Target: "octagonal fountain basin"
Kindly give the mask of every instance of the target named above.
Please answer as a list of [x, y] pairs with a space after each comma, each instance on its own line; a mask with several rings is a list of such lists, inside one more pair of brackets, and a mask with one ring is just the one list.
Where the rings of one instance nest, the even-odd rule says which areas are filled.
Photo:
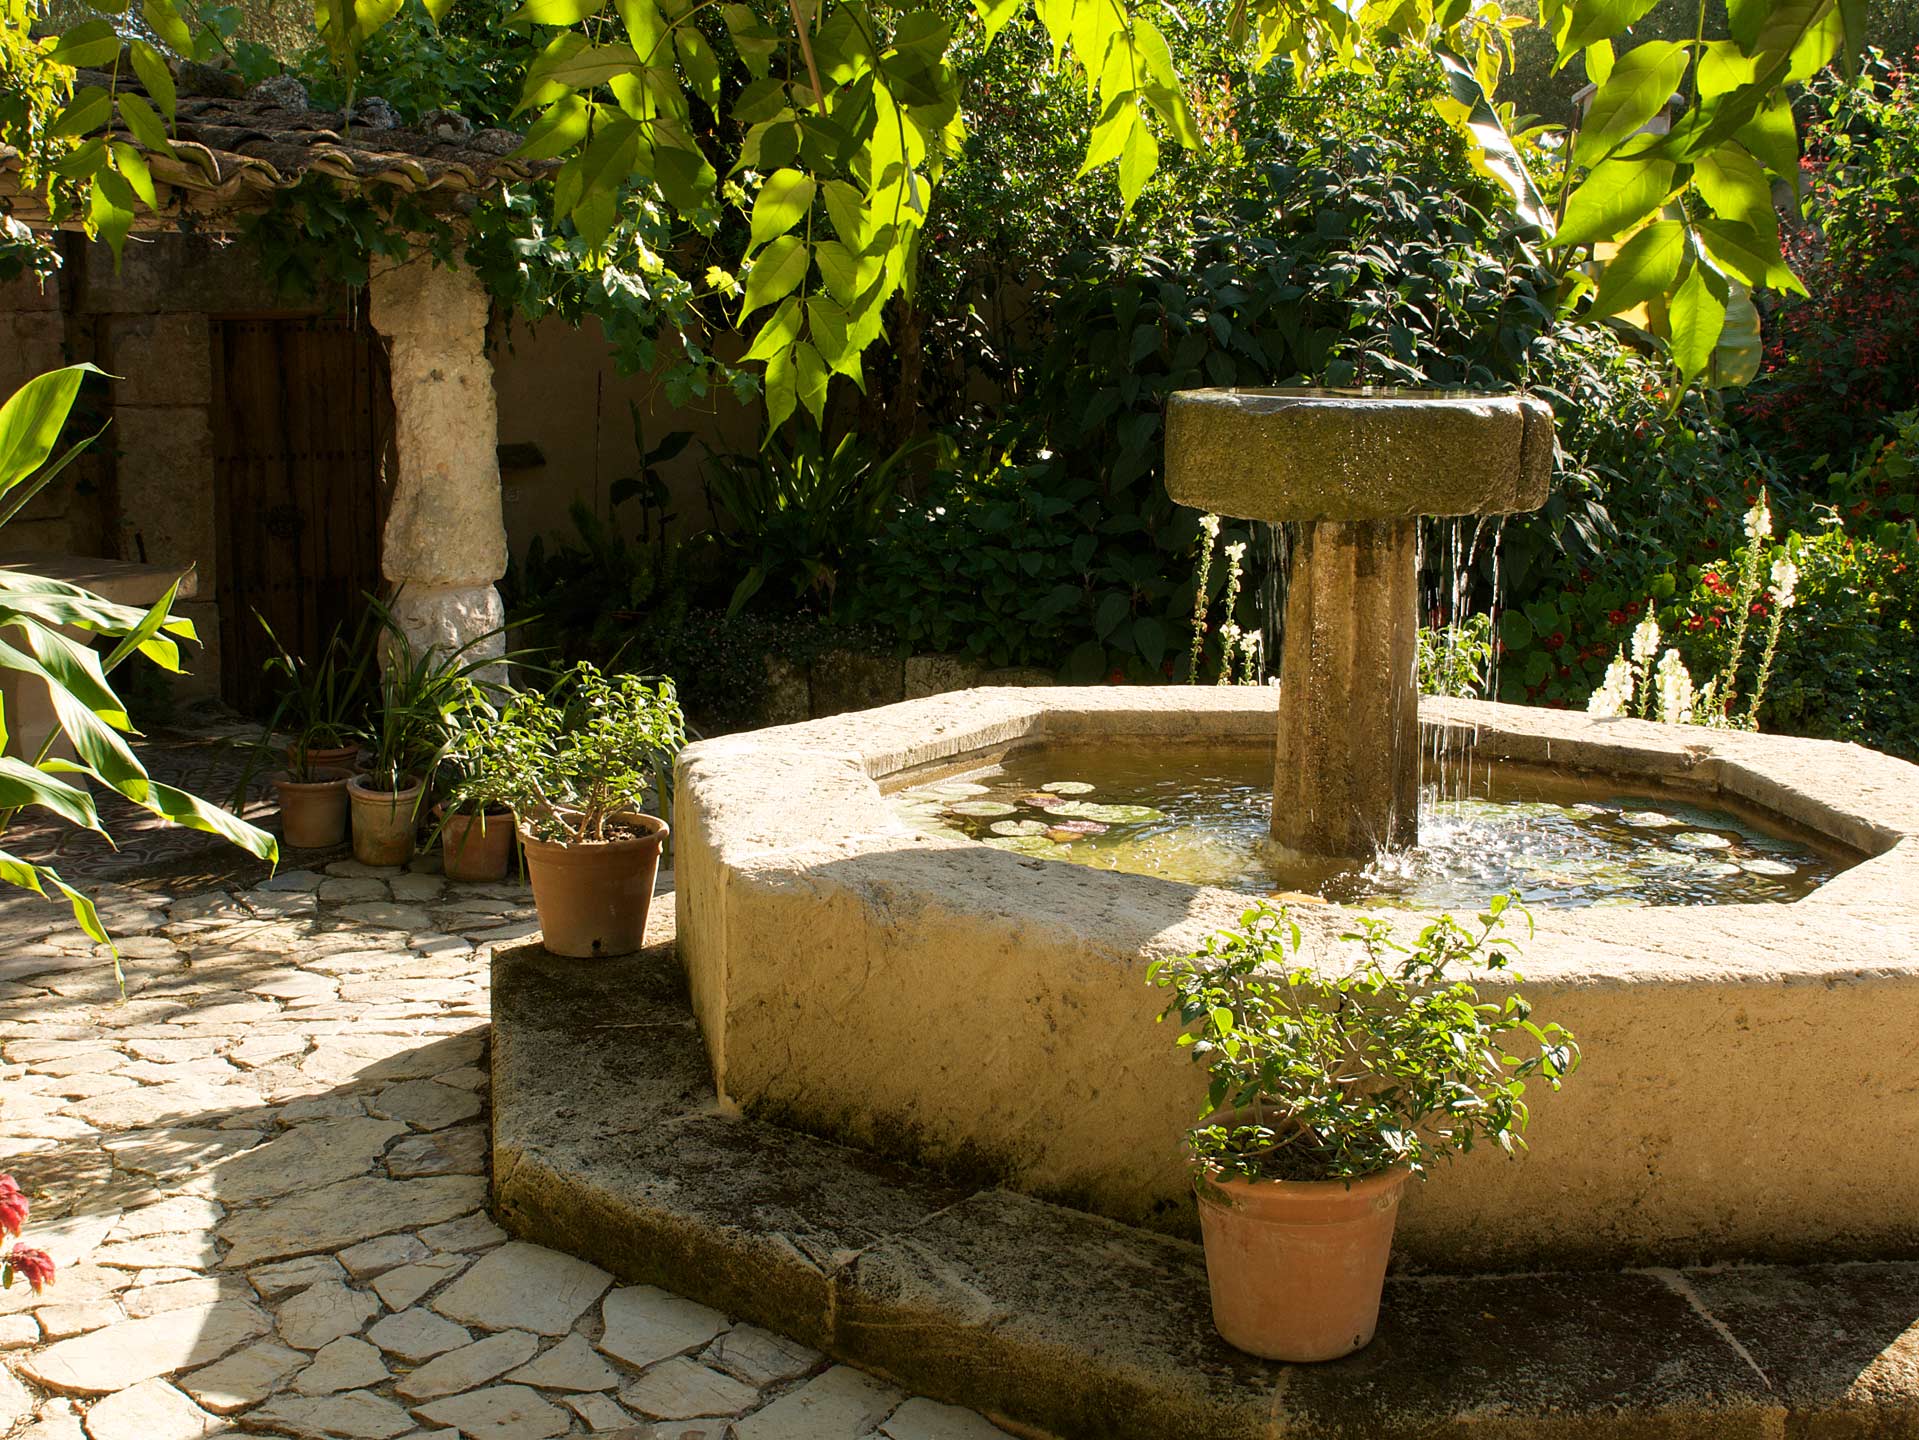
[[1454, 788], [1433, 798], [1414, 857], [1361, 872], [1272, 870], [1256, 839], [1274, 735], [1271, 690], [1168, 687], [971, 691], [695, 744], [681, 758], [675, 807], [680, 950], [719, 1093], [751, 1112], [877, 1151], [967, 1173], [1126, 1221], [1186, 1233], [1194, 1223], [1179, 1139], [1201, 1099], [1204, 1078], [1160, 1023], [1146, 965], [1234, 922], [1253, 894], [1287, 893], [1314, 955], [1336, 965], [1359, 900], [1395, 926], [1514, 887], [1529, 895], [1539, 927], [1520, 964], [1537, 1013], [1576, 1032], [1587, 1059], [1564, 1093], [1536, 1095], [1528, 1155], [1469, 1155], [1408, 1195], [1398, 1237], [1402, 1259], [1437, 1269], [1919, 1254], [1919, 880], [1919, 768], [1854, 746], [1460, 701], [1422, 702], [1422, 750], [1447, 757]]

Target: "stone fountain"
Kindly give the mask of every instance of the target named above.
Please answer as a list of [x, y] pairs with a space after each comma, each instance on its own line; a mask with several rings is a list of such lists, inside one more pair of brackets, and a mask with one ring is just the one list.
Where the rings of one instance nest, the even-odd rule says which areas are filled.
[[1446, 392], [1219, 389], [1175, 393], [1167, 413], [1166, 484], [1174, 500], [1215, 514], [1298, 525], [1285, 622], [1271, 834], [1285, 848], [1305, 856], [1351, 858], [1417, 843], [1419, 785], [1417, 528], [1420, 516], [1495, 515], [1536, 510], [1546, 499], [1553, 459], [1553, 412], [1538, 399]]

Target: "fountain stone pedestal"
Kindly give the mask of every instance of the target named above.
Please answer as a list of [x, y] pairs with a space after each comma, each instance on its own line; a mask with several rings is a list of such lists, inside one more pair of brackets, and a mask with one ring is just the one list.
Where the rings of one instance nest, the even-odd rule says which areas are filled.
[[1419, 517], [1516, 513], [1536, 509], [1546, 500], [1553, 460], [1553, 412], [1537, 398], [1460, 392], [1223, 389], [1177, 392], [1167, 411], [1166, 484], [1173, 499], [1216, 514], [1298, 525], [1283, 644], [1272, 833], [1277, 843], [1306, 856], [1355, 859], [1416, 842], [1418, 832], [1417, 531]]

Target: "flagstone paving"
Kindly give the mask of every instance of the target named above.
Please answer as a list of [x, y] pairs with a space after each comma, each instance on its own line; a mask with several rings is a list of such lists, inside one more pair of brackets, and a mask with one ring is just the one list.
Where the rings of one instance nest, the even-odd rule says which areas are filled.
[[534, 1440], [591, 1433], [635, 1440], [988, 1440], [1004, 1435], [975, 1414], [912, 1396], [784, 1338], [649, 1286], [623, 1286], [594, 1265], [507, 1237], [485, 1214], [488, 981], [491, 947], [529, 934], [534, 916], [521, 886], [446, 885], [437, 875], [337, 862], [320, 871], [292, 870], [250, 888], [235, 884], [171, 894], [101, 879], [102, 909], [123, 957], [124, 998], [108, 958], [54, 908], [25, 897], [0, 902], [0, 1160], [34, 1198], [27, 1241], [52, 1251], [60, 1277], [39, 1297], [20, 1283], [0, 1294], [0, 1436], [29, 1440], [198, 1440], [230, 1432], [332, 1440]]

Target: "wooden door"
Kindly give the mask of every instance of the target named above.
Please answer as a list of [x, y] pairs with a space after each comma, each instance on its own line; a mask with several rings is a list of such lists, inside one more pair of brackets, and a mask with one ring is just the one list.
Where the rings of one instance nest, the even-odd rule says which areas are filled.
[[261, 668], [273, 650], [259, 617], [295, 656], [316, 657], [337, 624], [350, 632], [363, 615], [366, 594], [383, 594], [379, 555], [394, 432], [385, 350], [364, 320], [328, 317], [308, 319], [231, 319], [214, 322], [216, 388], [214, 413], [223, 691], [229, 702], [252, 714], [272, 708], [279, 686]]

